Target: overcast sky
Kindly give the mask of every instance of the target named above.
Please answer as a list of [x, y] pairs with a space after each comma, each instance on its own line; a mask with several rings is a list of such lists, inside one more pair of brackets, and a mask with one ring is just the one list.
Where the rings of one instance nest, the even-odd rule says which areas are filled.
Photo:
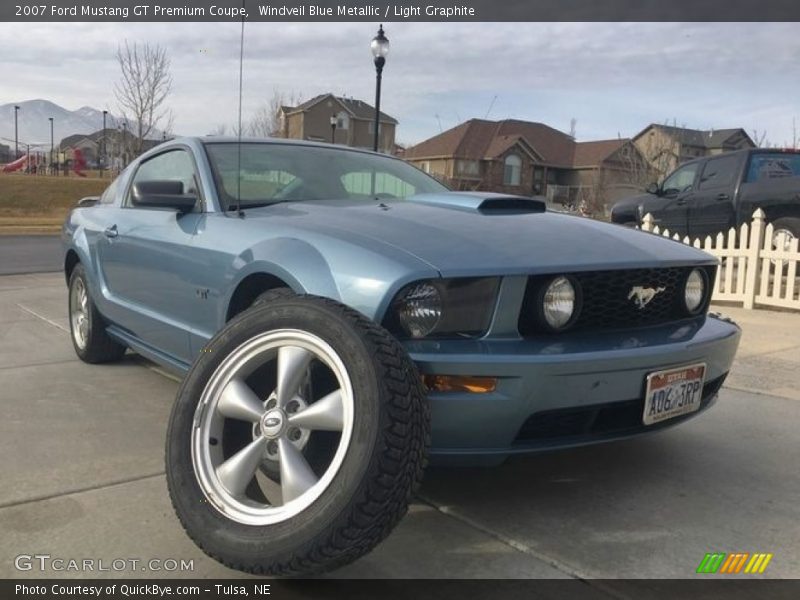
[[[740, 127], [764, 132], [773, 144], [791, 144], [793, 116], [800, 122], [800, 24], [608, 23], [387, 23], [385, 28], [392, 45], [384, 74], [383, 109], [399, 120], [398, 141], [413, 144], [469, 118], [514, 118], [539, 121], [568, 132], [571, 118], [577, 119], [577, 139], [586, 140], [632, 136], [650, 122], [673, 121], [695, 129]], [[175, 130], [181, 134], [206, 134], [219, 124], [236, 122], [240, 23], [63, 24], [1, 23], [0, 34], [0, 104], [38, 98], [49, 99], [71, 110], [87, 105], [116, 112], [112, 85], [119, 75], [114, 52], [121, 39], [153, 42], [167, 47], [171, 58], [174, 83], [170, 104], [176, 115]], [[365, 23], [288, 24], [246, 23], [244, 102], [245, 119], [277, 89], [307, 97], [329, 91], [374, 102], [374, 73], [368, 44], [377, 27]]]

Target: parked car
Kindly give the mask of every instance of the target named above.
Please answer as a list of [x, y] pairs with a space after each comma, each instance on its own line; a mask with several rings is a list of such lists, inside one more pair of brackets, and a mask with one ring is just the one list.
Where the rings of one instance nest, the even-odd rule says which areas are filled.
[[400, 159], [347, 148], [295, 141], [186, 138], [165, 143], [135, 160], [100, 197], [72, 209], [63, 229], [71, 334], [77, 356], [92, 364], [121, 359], [127, 348], [185, 376], [174, 403], [167, 434], [166, 465], [169, 490], [177, 515], [192, 539], [207, 553], [233, 568], [259, 573], [302, 574], [336, 567], [359, 557], [384, 538], [404, 513], [428, 456], [444, 463], [497, 464], [510, 455], [617, 439], [660, 430], [695, 416], [712, 405], [730, 368], [740, 337], [739, 327], [707, 312], [717, 261], [701, 251], [659, 237], [569, 215], [550, 213], [535, 199], [483, 193], [455, 193]]
[[775, 241], [783, 234], [787, 247], [793, 238], [800, 237], [800, 150], [748, 149], [692, 160], [681, 165], [660, 184], [651, 184], [646, 194], [619, 201], [612, 209], [612, 222], [633, 226], [638, 225], [646, 214], [651, 213], [659, 227], [684, 236], [699, 237], [716, 234], [750, 221], [755, 210], [760, 208], [765, 212], [767, 221], [773, 224]]

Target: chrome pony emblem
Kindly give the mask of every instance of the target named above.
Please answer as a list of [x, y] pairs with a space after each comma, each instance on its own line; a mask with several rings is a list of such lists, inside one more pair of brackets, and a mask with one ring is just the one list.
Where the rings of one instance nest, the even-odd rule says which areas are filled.
[[640, 309], [644, 309], [646, 305], [650, 303], [657, 294], [665, 291], [666, 287], [646, 288], [642, 286], [634, 286], [631, 290], [628, 296], [628, 300], [633, 299], [636, 305]]

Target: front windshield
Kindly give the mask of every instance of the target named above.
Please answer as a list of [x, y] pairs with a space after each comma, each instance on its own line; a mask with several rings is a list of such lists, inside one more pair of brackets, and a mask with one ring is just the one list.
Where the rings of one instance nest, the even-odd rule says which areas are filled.
[[206, 143], [206, 146], [220, 199], [225, 210], [238, 204], [243, 209], [283, 202], [337, 199], [372, 200], [377, 199], [402, 199], [416, 194], [448, 191], [446, 187], [421, 171], [398, 159], [344, 149], [275, 143], [261, 143], [243, 142], [241, 146], [241, 163], [239, 157], [239, 143]]

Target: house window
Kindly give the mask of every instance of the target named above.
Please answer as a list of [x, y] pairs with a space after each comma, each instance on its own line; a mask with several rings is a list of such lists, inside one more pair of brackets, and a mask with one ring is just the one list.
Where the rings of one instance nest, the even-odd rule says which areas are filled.
[[[372, 119], [369, 123], [369, 134], [370, 134], [374, 135], [375, 129], [375, 123]], [[379, 135], [381, 134], [383, 130], [382, 123], [379, 123], [379, 127], [378, 129]]]
[[349, 118], [347, 114], [343, 111], [336, 115], [337, 122], [336, 123], [336, 127], [341, 130], [347, 130], [349, 126]]
[[458, 160], [457, 163], [457, 169], [459, 174], [463, 176], [469, 176], [476, 177], [480, 175], [480, 165], [478, 161], [468, 160]]
[[506, 185], [519, 186], [520, 184], [522, 160], [517, 154], [509, 154], [504, 161], [504, 176], [503, 183]]
[[431, 172], [430, 169], [430, 163], [429, 161], [425, 161], [421, 163], [421, 168], [424, 172], [429, 174]]

